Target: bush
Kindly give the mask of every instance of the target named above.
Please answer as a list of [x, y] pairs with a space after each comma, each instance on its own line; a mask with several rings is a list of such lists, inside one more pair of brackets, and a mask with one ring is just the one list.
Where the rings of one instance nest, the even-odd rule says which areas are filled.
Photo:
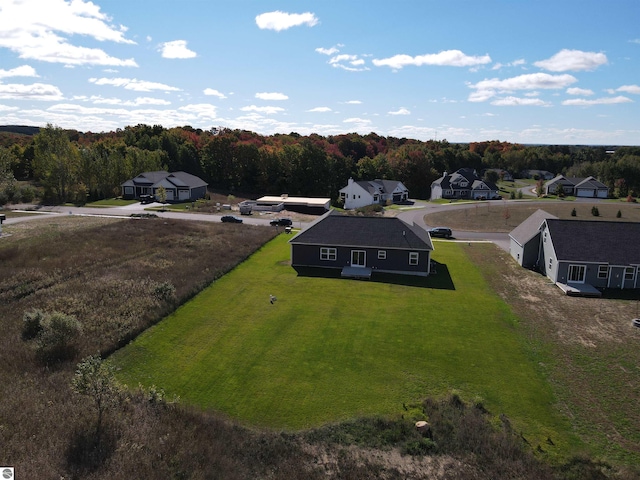
[[423, 456], [437, 451], [438, 446], [434, 441], [429, 438], [424, 438], [414, 441], [408, 442], [404, 448], [404, 453], [408, 455], [415, 456]]
[[571, 212], [571, 216], [573, 217], [577, 216], [577, 213], [575, 208], [573, 208]]
[[622, 216], [621, 210], [618, 210], [617, 215], [616, 213], [616, 218], [621, 218]]
[[34, 310], [24, 313], [23, 317], [23, 321], [22, 338], [25, 340], [30, 340], [35, 338], [39, 335], [43, 328], [42, 325], [43, 320], [46, 318], [46, 314], [42, 311], [38, 309], [34, 309]]
[[591, 210], [592, 217], [593, 216], [598, 217], [600, 215], [599, 210], [597, 206], [593, 206]]
[[36, 338], [37, 342], [36, 352], [39, 359], [48, 364], [72, 359], [76, 356], [77, 350], [76, 342], [82, 333], [82, 324], [73, 316], [58, 312], [54, 312], [45, 316], [40, 323], [41, 330]]
[[158, 300], [163, 301], [168, 301], [172, 300], [175, 296], [176, 288], [172, 283], [166, 281], [157, 285], [154, 289], [154, 295]]

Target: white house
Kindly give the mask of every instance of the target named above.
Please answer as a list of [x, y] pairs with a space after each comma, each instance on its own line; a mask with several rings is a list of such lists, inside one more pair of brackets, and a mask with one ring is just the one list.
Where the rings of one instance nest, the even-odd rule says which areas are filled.
[[372, 181], [354, 181], [353, 178], [349, 178], [347, 186], [343, 188], [339, 191], [339, 198], [343, 201], [345, 209], [354, 209], [374, 204], [399, 203], [407, 202], [409, 194], [407, 188], [399, 181], [377, 179]]

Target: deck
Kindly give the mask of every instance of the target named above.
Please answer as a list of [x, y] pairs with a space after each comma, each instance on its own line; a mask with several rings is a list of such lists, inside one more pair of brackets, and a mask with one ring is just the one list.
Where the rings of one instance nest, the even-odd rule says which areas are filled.
[[372, 269], [370, 268], [362, 267], [358, 267], [344, 266], [341, 272], [341, 277], [345, 278], [366, 279], [371, 279]]
[[596, 297], [602, 297], [602, 292], [596, 288], [589, 284], [584, 283], [570, 283], [566, 284], [558, 282], [556, 284], [560, 289], [564, 291], [566, 295], [573, 296]]

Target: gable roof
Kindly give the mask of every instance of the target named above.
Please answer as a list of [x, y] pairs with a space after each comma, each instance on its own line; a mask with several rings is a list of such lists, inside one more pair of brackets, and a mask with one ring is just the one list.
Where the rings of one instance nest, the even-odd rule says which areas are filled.
[[123, 183], [122, 186], [128, 186], [143, 185], [148, 186], [155, 185], [166, 180], [176, 187], [195, 188], [206, 186], [209, 185], [198, 177], [194, 175], [181, 171], [170, 173], [166, 171], [154, 171], [152, 172], [144, 172], [133, 178]]
[[557, 219], [557, 217], [543, 210], [538, 209], [508, 234], [510, 237], [522, 246], [534, 237], [540, 230], [540, 228], [546, 219]]
[[[441, 177], [433, 182], [432, 185], [440, 185], [442, 189], [457, 189], [468, 190], [477, 189], [484, 190], [484, 186], [493, 191], [499, 190], [495, 183], [483, 180], [473, 168], [461, 168], [451, 174], [445, 174]], [[467, 185], [463, 188], [457, 184], [462, 181], [466, 181]]]
[[433, 245], [427, 232], [416, 225], [410, 225], [396, 217], [373, 217], [342, 215], [336, 214], [331, 211], [292, 238], [288, 243], [297, 244], [356, 247], [361, 247], [414, 250], [433, 250]]
[[[404, 191], [407, 188], [401, 183], [403, 182], [392, 180], [385, 180], [378, 179], [369, 181], [365, 180], [352, 182], [359, 186], [373, 196], [375, 194], [390, 194], [394, 192], [400, 185]], [[343, 187], [340, 191], [342, 191], [348, 188], [348, 184], [347, 187]]]
[[613, 222], [589, 220], [571, 220], [547, 219], [546, 222], [558, 261], [577, 261], [599, 263], [604, 263], [612, 265], [640, 265], [640, 222]]

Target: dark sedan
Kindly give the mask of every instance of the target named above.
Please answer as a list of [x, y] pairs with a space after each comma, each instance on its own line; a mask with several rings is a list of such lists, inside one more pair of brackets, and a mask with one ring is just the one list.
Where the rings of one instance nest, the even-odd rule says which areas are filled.
[[221, 221], [225, 223], [243, 223], [243, 221], [241, 218], [231, 215], [226, 215], [221, 217]]
[[428, 231], [430, 235], [430, 236], [434, 237], [451, 238], [452, 236], [452, 231], [450, 228], [442, 227], [435, 227], [437, 228], [433, 228]]

